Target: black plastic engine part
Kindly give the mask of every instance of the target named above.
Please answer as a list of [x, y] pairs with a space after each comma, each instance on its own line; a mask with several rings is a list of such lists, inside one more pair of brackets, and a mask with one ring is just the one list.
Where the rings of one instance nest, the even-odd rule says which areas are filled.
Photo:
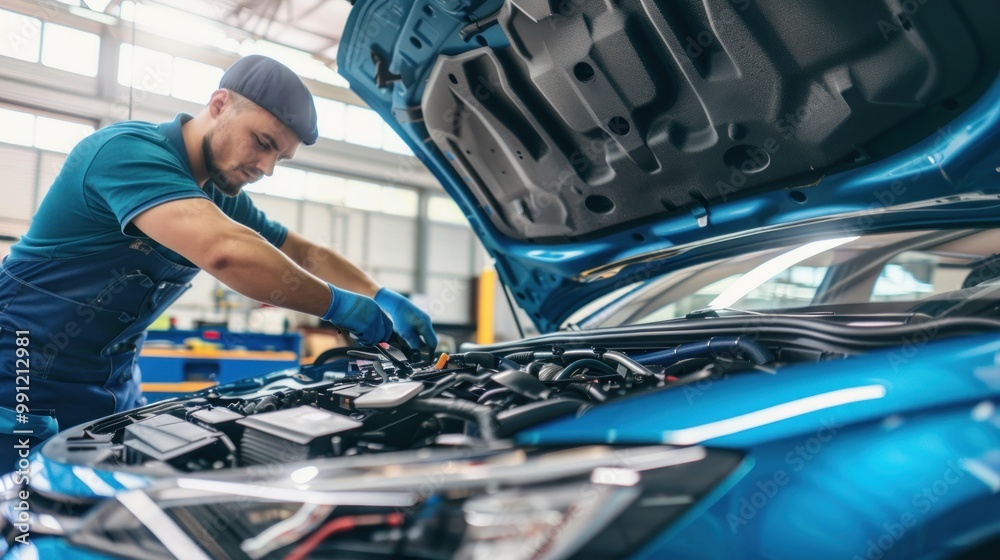
[[164, 462], [182, 470], [194, 470], [232, 465], [235, 461], [235, 447], [228, 437], [220, 432], [202, 427], [170, 415], [158, 415], [125, 428], [123, 460], [128, 465], [139, 465], [151, 460]]
[[229, 437], [231, 441], [239, 441], [243, 431], [243, 427], [236, 422], [245, 416], [228, 408], [218, 407], [200, 409], [193, 412], [189, 415], [189, 421], [200, 426], [213, 430], [220, 431]]
[[332, 452], [332, 436], [360, 428], [363, 424], [346, 416], [312, 406], [303, 406], [250, 416], [238, 421], [245, 429], [240, 446], [240, 463], [246, 465], [287, 462], [328, 455]]
[[529, 374], [516, 370], [508, 370], [496, 374], [491, 377], [492, 381], [517, 393], [535, 400], [539, 400], [547, 398], [552, 392], [545, 384]]
[[326, 394], [332, 405], [345, 410], [357, 410], [355, 403], [356, 399], [375, 389], [375, 386], [356, 384], [352, 384], [329, 389]]
[[544, 421], [584, 410], [593, 406], [574, 399], [560, 398], [550, 399], [550, 400], [531, 403], [498, 414], [499, 429], [496, 434], [500, 437], [507, 437], [521, 430]]
[[425, 388], [422, 382], [393, 382], [380, 385], [371, 391], [355, 399], [355, 407], [362, 409], [387, 409], [396, 407], [417, 396]]

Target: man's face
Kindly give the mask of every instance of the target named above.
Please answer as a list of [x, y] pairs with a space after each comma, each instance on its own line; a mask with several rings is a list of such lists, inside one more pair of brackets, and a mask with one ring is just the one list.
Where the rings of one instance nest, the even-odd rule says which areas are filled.
[[257, 181], [264, 175], [271, 175], [277, 161], [293, 157], [300, 141], [292, 131], [270, 113], [245, 99], [242, 103], [226, 102], [213, 127], [204, 138], [202, 147], [206, 166], [210, 178], [217, 188], [227, 196], [237, 196], [244, 185]]

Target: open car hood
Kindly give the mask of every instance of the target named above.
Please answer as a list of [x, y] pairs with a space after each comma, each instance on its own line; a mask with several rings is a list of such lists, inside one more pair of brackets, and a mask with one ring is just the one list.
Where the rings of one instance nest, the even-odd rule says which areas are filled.
[[356, 0], [338, 54], [339, 69], [357, 93], [397, 131], [460, 206], [497, 265], [502, 280], [542, 332], [552, 331], [581, 304], [634, 280], [763, 242], [761, 236], [809, 236], [832, 231], [867, 231], [991, 218], [984, 208], [998, 193], [1000, 37], [994, 31], [1000, 5], [991, 0], [815, 3], [708, 0], [601, 2], [597, 0], [538, 1]]

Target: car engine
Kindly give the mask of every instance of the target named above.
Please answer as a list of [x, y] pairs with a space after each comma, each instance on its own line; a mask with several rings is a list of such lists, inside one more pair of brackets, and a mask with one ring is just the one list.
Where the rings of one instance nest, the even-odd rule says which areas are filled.
[[880, 345], [897, 345], [932, 325], [934, 338], [984, 328], [973, 319], [949, 319], [922, 323], [913, 316], [879, 317], [878, 325], [859, 330], [865, 321], [843, 315], [827, 318], [745, 316], [702, 319], [704, 327], [692, 332], [689, 320], [684, 329], [630, 327], [595, 333], [560, 333], [486, 349], [441, 356], [432, 363], [424, 356], [385, 344], [377, 348], [338, 348], [321, 355], [313, 365], [219, 386], [183, 398], [163, 401], [72, 429], [45, 445], [45, 455], [60, 462], [165, 475], [386, 452], [436, 448], [494, 449], [519, 432], [556, 418], [578, 415], [602, 403], [649, 391], [661, 391], [749, 370], [775, 371], [789, 364], [835, 359], [869, 351]]

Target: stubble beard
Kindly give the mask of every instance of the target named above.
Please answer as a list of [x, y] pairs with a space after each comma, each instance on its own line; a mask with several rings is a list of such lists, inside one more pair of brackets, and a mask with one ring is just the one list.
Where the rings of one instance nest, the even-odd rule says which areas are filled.
[[214, 131], [210, 131], [203, 139], [202, 146], [203, 155], [207, 172], [210, 180], [220, 192], [229, 197], [235, 197], [239, 195], [246, 182], [234, 182], [230, 181], [225, 172], [219, 168], [215, 160], [214, 153], [211, 147], [211, 140], [214, 135]]

